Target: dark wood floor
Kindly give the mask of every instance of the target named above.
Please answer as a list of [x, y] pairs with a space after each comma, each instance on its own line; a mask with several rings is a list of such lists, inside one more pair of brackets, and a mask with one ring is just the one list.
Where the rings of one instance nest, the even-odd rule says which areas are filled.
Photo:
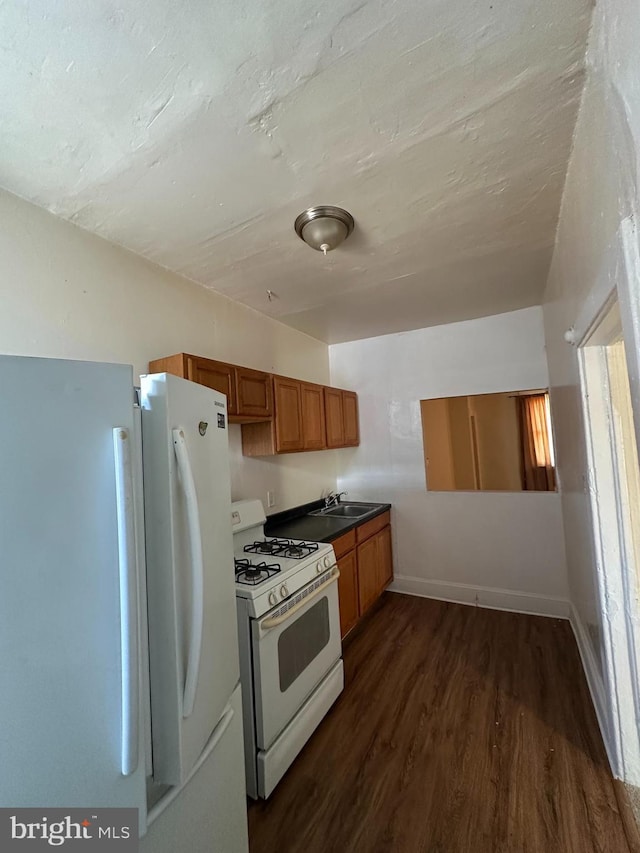
[[344, 650], [346, 689], [269, 800], [251, 805], [249, 815], [251, 853], [538, 853], [625, 853], [629, 851], [605, 753], [569, 623], [564, 621], [493, 611], [386, 593], [380, 605]]

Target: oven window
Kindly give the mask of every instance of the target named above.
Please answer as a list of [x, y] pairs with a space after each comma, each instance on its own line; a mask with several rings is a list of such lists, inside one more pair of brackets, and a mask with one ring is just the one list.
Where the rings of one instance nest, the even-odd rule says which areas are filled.
[[328, 598], [324, 596], [300, 616], [288, 627], [283, 631], [278, 640], [278, 656], [280, 689], [283, 694], [324, 648], [328, 644], [330, 637], [330, 628]]

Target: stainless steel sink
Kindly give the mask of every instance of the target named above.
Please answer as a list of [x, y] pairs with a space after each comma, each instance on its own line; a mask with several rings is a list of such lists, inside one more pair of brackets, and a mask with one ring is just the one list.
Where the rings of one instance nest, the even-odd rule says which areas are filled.
[[358, 518], [366, 515], [378, 508], [374, 505], [369, 505], [359, 504], [361, 505], [343, 503], [336, 506], [318, 510], [311, 512], [309, 515], [344, 518]]

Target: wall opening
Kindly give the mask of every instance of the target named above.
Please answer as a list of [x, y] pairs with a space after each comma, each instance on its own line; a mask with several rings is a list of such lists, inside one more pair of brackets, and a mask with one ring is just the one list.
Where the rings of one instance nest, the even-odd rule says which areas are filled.
[[532, 390], [420, 400], [426, 482], [428, 491], [556, 491], [555, 460], [548, 389]]

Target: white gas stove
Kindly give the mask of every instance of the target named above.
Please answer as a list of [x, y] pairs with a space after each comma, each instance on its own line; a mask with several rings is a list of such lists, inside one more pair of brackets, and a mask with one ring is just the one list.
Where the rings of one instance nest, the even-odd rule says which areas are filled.
[[257, 500], [232, 503], [232, 516], [243, 711], [247, 792], [252, 797], [268, 797], [342, 690], [344, 683], [341, 646], [337, 579], [339, 575], [333, 548], [330, 544], [268, 537], [264, 533], [265, 514], [261, 502]]
[[266, 537], [264, 533], [265, 514], [260, 500], [234, 502], [232, 509], [232, 517], [236, 587], [236, 596], [248, 599], [248, 612], [255, 619], [296, 594], [314, 580], [330, 572], [336, 565], [335, 555], [331, 544], [300, 540]]

